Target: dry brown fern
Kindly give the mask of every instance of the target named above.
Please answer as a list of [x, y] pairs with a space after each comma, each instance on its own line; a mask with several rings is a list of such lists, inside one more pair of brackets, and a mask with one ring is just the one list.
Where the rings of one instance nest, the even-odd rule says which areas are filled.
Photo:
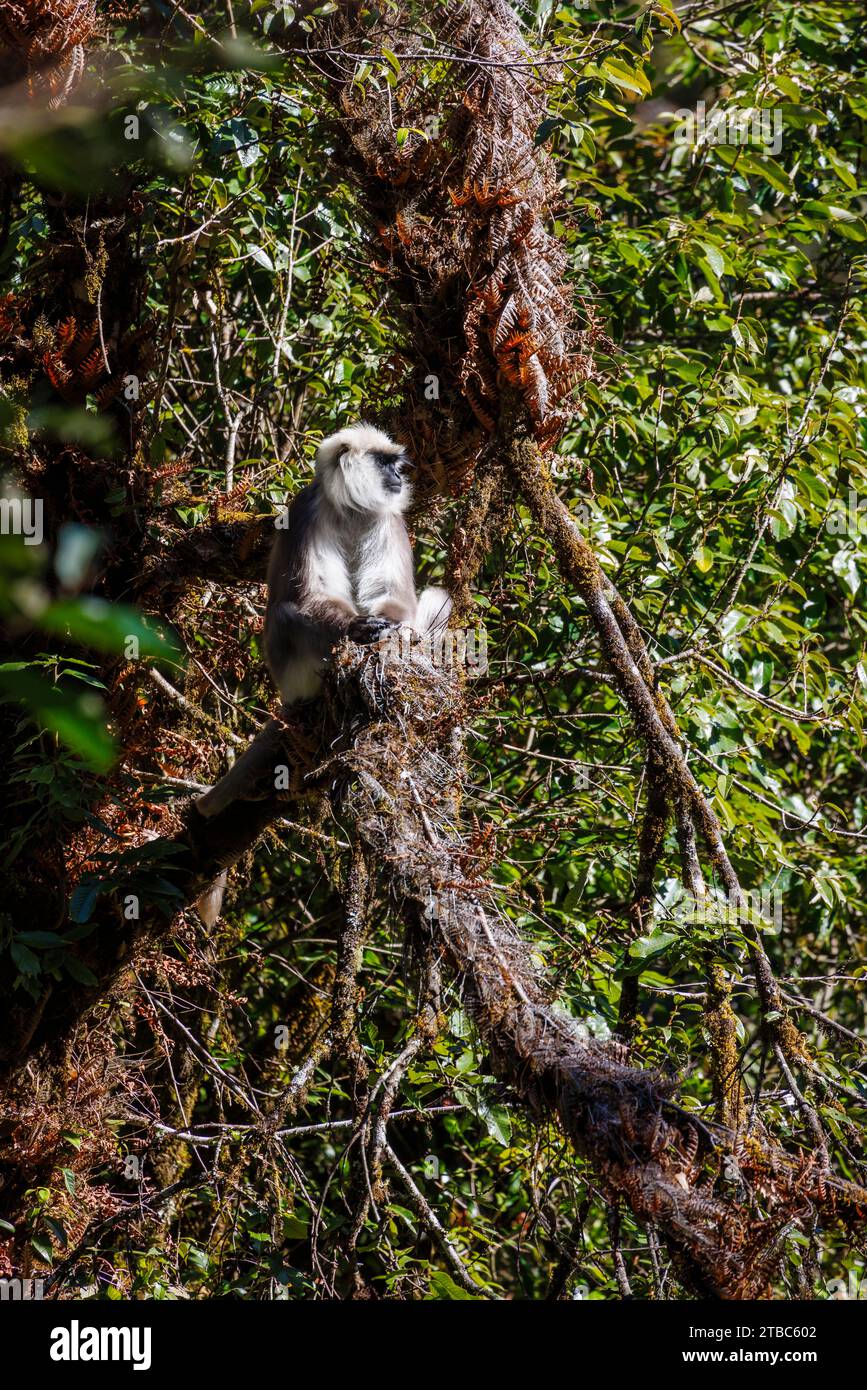
[[[497, 425], [504, 386], [517, 393], [529, 410], [539, 444], [554, 447], [570, 416], [575, 385], [592, 372], [592, 346], [600, 330], [585, 305], [585, 330], [576, 329], [564, 250], [548, 228], [560, 199], [551, 155], [537, 141], [551, 70], [542, 81], [512, 9], [500, 0], [464, 0], [436, 11], [434, 47], [445, 56], [435, 81], [426, 81], [409, 55], [419, 47], [418, 35], [382, 19], [368, 41], [395, 54], [398, 70], [392, 83], [347, 79], [345, 67], [333, 69], [333, 86], [348, 137], [348, 156], [364, 173], [372, 229], [387, 260], [375, 268], [389, 276], [393, 300], [400, 302], [415, 349], [423, 365], [395, 412], [394, 426], [424, 462], [431, 448], [444, 466], [447, 492], [463, 491], [471, 462]], [[334, 19], [331, 34], [335, 48], [351, 34], [351, 18]], [[433, 381], [436, 394], [424, 392]]]
[[46, 101], [51, 109], [62, 104], [80, 81], [85, 65], [85, 47], [97, 36], [100, 26], [96, 0], [19, 0], [19, 3], [5, 3], [0, 9], [0, 85], [16, 80], [25, 72], [28, 91], [32, 98]]

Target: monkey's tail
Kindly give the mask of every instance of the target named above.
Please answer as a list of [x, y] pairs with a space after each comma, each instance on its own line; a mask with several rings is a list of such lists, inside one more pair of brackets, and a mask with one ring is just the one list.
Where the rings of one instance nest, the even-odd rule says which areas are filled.
[[223, 870], [213, 882], [199, 897], [196, 901], [195, 906], [205, 926], [209, 929], [213, 928], [219, 919], [228, 878], [228, 870]]
[[[235, 801], [249, 799], [261, 800], [268, 796], [275, 785], [275, 774], [284, 764], [278, 763], [284, 727], [280, 720], [271, 719], [259, 732], [248, 747], [216, 785], [194, 802], [196, 812], [206, 821], [218, 816]], [[227, 879], [227, 872], [224, 868], [196, 901], [196, 907], [205, 925], [209, 928], [214, 926], [220, 915]]]
[[275, 753], [279, 748], [283, 727], [279, 720], [271, 719], [257, 734], [251, 743], [232, 765], [226, 774], [207, 792], [194, 801], [198, 812], [207, 819], [217, 816], [235, 800], [248, 798], [257, 800], [264, 794], [261, 790], [256, 794], [254, 787], [258, 780], [267, 778], [274, 787]]
[[440, 587], [429, 587], [423, 591], [418, 600], [415, 629], [421, 636], [443, 629], [447, 626], [452, 609], [452, 601], [447, 591]]

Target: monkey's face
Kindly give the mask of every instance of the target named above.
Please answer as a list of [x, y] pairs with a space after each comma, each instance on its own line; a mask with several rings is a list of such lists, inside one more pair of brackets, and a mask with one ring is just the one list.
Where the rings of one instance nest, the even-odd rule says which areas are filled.
[[342, 431], [321, 444], [317, 453], [317, 477], [327, 497], [338, 510], [376, 514], [401, 513], [410, 505], [412, 493], [410, 475], [412, 466], [402, 446], [381, 431], [362, 425]]

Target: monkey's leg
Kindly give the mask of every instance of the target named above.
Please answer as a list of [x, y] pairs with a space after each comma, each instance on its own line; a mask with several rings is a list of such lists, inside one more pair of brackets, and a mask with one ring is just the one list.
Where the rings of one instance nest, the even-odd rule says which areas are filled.
[[339, 600], [320, 599], [316, 604], [320, 611], [314, 617], [302, 611], [294, 602], [283, 600], [270, 606], [266, 614], [264, 648], [267, 664], [285, 706], [315, 697], [320, 689], [325, 662], [332, 648], [356, 617], [354, 610]]
[[229, 804], [244, 797], [244, 793], [252, 790], [259, 781], [268, 777], [270, 791], [274, 791], [275, 755], [282, 739], [283, 725], [277, 720], [272, 718], [259, 732], [249, 746], [228, 771], [208, 792], [194, 801], [197, 811], [206, 818], [211, 818], [221, 813]]

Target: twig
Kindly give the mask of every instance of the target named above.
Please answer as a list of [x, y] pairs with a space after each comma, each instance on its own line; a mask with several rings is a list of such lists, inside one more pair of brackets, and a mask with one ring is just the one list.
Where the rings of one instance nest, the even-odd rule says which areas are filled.
[[400, 1161], [389, 1144], [385, 1146], [388, 1159], [401, 1181], [408, 1195], [410, 1205], [426, 1230], [445, 1258], [454, 1273], [456, 1280], [465, 1291], [478, 1298], [491, 1298], [490, 1294], [469, 1275], [458, 1253], [436, 1214], [430, 1206], [409, 1172]]

